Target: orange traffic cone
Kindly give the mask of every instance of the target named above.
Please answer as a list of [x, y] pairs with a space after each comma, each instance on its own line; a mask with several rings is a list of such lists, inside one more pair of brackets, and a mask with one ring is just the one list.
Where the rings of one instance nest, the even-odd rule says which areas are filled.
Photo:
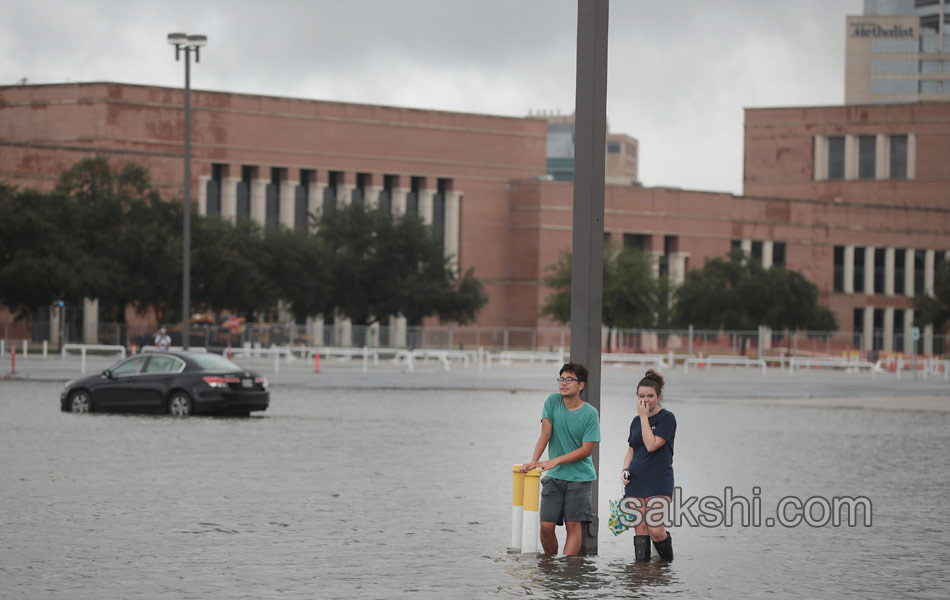
[[318, 374], [320, 371], [320, 356], [319, 352], [316, 352], [314, 358], [314, 373]]

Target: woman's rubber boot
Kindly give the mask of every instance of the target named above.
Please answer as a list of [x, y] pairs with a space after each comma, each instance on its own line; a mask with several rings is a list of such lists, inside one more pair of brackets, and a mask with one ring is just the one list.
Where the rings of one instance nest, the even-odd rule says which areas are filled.
[[651, 547], [650, 545], [651, 539], [649, 535], [635, 535], [634, 539], [635, 557], [637, 562], [645, 562], [650, 560], [651, 556]]
[[673, 550], [672, 546], [671, 535], [667, 532], [667, 537], [663, 540], [659, 542], [653, 541], [654, 544], [660, 557], [667, 561], [673, 561]]

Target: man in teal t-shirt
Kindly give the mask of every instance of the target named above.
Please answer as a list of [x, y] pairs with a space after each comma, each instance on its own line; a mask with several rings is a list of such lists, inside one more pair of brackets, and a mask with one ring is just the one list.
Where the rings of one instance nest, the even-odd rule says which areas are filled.
[[[539, 467], [547, 476], [541, 481], [540, 531], [541, 543], [545, 554], [556, 554], [558, 549], [555, 527], [564, 523], [567, 533], [564, 548], [564, 555], [577, 555], [580, 549], [583, 523], [592, 521], [592, 488], [596, 475], [591, 456], [595, 443], [600, 442], [599, 416], [597, 410], [580, 398], [580, 393], [586, 385], [588, 370], [578, 363], [570, 362], [561, 367], [558, 379], [559, 393], [548, 395], [542, 413], [542, 430], [530, 462], [521, 465], [523, 472]], [[548, 450], [548, 460], [539, 460], [546, 446]]]

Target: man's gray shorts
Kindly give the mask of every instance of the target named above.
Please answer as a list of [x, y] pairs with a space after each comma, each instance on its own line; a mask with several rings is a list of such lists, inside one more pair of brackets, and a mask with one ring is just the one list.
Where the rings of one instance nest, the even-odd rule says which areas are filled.
[[558, 479], [551, 477], [546, 477], [540, 481], [542, 486], [539, 516], [541, 522], [553, 522], [560, 526], [565, 522], [592, 522], [592, 510], [591, 506], [593, 481], [581, 482], [575, 482]]

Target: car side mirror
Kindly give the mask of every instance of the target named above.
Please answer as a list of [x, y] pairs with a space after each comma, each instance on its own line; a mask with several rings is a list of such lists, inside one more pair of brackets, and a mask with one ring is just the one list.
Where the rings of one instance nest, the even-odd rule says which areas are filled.
[[110, 379], [112, 378], [112, 371], [109, 369], [105, 369], [102, 373], [103, 376]]

